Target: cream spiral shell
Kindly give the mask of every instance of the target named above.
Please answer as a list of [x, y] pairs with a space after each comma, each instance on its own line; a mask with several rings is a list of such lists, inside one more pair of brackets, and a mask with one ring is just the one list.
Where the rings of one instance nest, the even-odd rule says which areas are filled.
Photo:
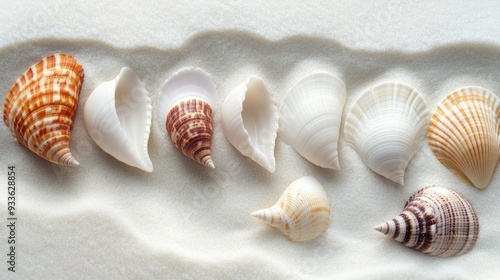
[[475, 211], [469, 202], [461, 196], [452, 190], [443, 187], [433, 186], [428, 186], [423, 188], [413, 195], [406, 204], [401, 214], [391, 220], [374, 227], [374, 229], [392, 238], [410, 248], [432, 255], [444, 257], [458, 255], [466, 253], [470, 251], [476, 243], [479, 232], [479, 222]]
[[330, 208], [327, 195], [323, 186], [313, 177], [309, 176], [305, 176], [291, 183], [286, 189], [280, 198], [272, 207], [254, 212], [251, 215], [276, 228], [277, 228], [291, 240], [298, 242], [303, 242], [312, 240], [320, 236], [327, 230], [330, 220]]
[[48, 161], [62, 165], [75, 166], [80, 164], [72, 155], [69, 148], [70, 135], [77, 108], [79, 95], [84, 78], [83, 68], [72, 56], [64, 54], [54, 54], [43, 59], [28, 69], [13, 85], [6, 98], [4, 105], [3, 117], [12, 134], [17, 141], [32, 151]]

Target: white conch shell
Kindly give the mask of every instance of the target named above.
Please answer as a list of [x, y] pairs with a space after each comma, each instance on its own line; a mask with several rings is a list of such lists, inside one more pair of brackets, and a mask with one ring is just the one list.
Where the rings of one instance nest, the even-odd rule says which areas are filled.
[[483, 189], [487, 187], [492, 177], [500, 156], [500, 99], [490, 91], [479, 87], [467, 87], [456, 90], [445, 98], [437, 108], [431, 119], [428, 136], [429, 146], [438, 160], [465, 181], [470, 182], [478, 189]]
[[402, 185], [404, 184], [404, 172], [411, 158], [416, 154], [425, 138], [429, 119], [429, 111], [423, 96], [410, 86], [399, 83], [390, 82], [377, 85], [360, 96], [353, 105], [348, 114], [344, 126], [344, 136], [348, 144], [356, 150], [365, 164], [373, 171]]
[[271, 96], [262, 79], [255, 77], [250, 77], [247, 81], [243, 83], [230, 92], [223, 103], [221, 113], [221, 123], [224, 134], [231, 144], [244, 155], [249, 157], [271, 173], [275, 172], [275, 166], [274, 149], [278, 126], [278, 111]]
[[92, 138], [100, 148], [117, 159], [127, 164], [141, 169], [148, 172], [153, 172], [153, 166], [148, 154], [148, 141], [150, 132], [152, 112], [151, 100], [147, 91], [137, 75], [130, 68], [124, 67], [115, 79], [101, 84], [93, 91], [87, 100], [84, 111], [84, 121], [86, 129]]
[[330, 219], [330, 208], [327, 195], [323, 186], [313, 177], [309, 176], [305, 176], [291, 183], [286, 189], [278, 201], [270, 208], [260, 210], [253, 213], [251, 215], [278, 229], [292, 241], [301, 242], [312, 240], [318, 237], [326, 231], [329, 225]]
[[374, 229], [409, 247], [427, 254], [444, 257], [464, 254], [470, 251], [477, 241], [479, 232], [479, 222], [475, 211], [469, 202], [457, 193], [447, 188], [434, 186], [428, 186], [421, 189], [411, 197], [406, 204], [401, 214], [386, 222], [374, 227]]
[[214, 83], [210, 75], [202, 69], [190, 67], [180, 70], [164, 83], [159, 94], [158, 103], [158, 119], [176, 147], [187, 157], [208, 167], [215, 168], [211, 156], [211, 142], [213, 133], [212, 118], [212, 113], [217, 109], [217, 91]]
[[293, 86], [285, 97], [283, 103], [280, 108], [279, 125], [279, 129], [278, 134], [283, 141], [291, 146], [302, 156], [314, 164], [324, 168], [339, 169], [339, 164], [337, 148], [339, 136], [339, 132], [343, 108], [346, 100], [346, 88], [343, 82], [335, 76], [325, 73], [315, 73], [305, 77], [299, 81]]

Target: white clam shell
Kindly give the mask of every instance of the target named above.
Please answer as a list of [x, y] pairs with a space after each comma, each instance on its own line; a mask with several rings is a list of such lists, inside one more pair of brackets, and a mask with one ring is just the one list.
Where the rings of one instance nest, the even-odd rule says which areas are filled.
[[178, 71], [172, 75], [172, 77], [165, 81], [160, 91], [158, 99], [158, 120], [162, 128], [166, 131], [166, 125], [167, 116], [170, 111], [176, 104], [182, 100], [192, 98], [200, 99], [209, 104], [212, 109], [212, 112], [215, 113], [217, 106], [217, 91], [214, 83], [210, 75], [202, 69], [193, 67], [189, 67]]
[[327, 230], [330, 220], [330, 208], [328, 198], [324, 188], [313, 176], [305, 176], [291, 183], [286, 189], [278, 201], [272, 207], [254, 212], [251, 215], [272, 226], [277, 228], [291, 240], [298, 242], [303, 242], [312, 240], [320, 236]]
[[153, 172], [153, 166], [148, 154], [148, 142], [150, 131], [152, 112], [151, 100], [147, 91], [137, 75], [130, 68], [124, 67], [115, 79], [101, 84], [92, 92], [86, 102], [84, 110], [84, 122], [87, 130], [91, 137], [100, 148], [117, 159], [127, 164], [141, 169], [148, 172]]
[[410, 86], [399, 83], [390, 82], [377, 85], [372, 89], [367, 91], [358, 98], [351, 108], [346, 118], [344, 129], [344, 135], [348, 144], [355, 149], [365, 164], [373, 171], [402, 185], [404, 184], [404, 172], [409, 162], [419, 149], [426, 135], [430, 116], [426, 103], [422, 95]]
[[283, 141], [291, 146], [301, 155], [312, 163], [321, 167], [333, 169], [339, 169], [339, 163], [337, 150], [342, 113], [346, 98], [346, 88], [343, 82], [335, 76], [325, 73], [315, 73], [305, 77], [299, 81], [293, 86], [285, 97], [280, 109], [279, 129], [278, 134]]
[[275, 164], [274, 149], [278, 126], [278, 111], [274, 101], [261, 78], [255, 77], [251, 77], [237, 87], [226, 97], [221, 110], [221, 123], [224, 134], [231, 144], [242, 154], [250, 158], [271, 173], [275, 172]]

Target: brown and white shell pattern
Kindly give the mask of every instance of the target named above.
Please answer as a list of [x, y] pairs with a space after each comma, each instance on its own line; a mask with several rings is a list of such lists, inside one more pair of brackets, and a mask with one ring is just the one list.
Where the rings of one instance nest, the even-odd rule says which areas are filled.
[[467, 87], [456, 90], [444, 99], [433, 114], [429, 128], [428, 137], [429, 146], [438, 160], [465, 181], [470, 182], [477, 188], [483, 189], [488, 186], [500, 157], [500, 99], [490, 91], [479, 87]]
[[62, 165], [75, 166], [80, 163], [72, 156], [69, 147], [70, 135], [75, 117], [79, 95], [84, 78], [83, 68], [72, 56], [64, 54], [54, 54], [43, 59], [28, 69], [15, 83], [6, 97], [3, 114], [4, 121], [17, 141], [32, 151], [48, 161]]
[[277, 228], [291, 240], [297, 242], [303, 242], [312, 240], [320, 236], [327, 230], [330, 220], [330, 208], [328, 198], [324, 187], [313, 176], [305, 176], [291, 183], [286, 189], [280, 198], [272, 207], [254, 212], [251, 215], [272, 226]]
[[435, 186], [428, 186], [421, 189], [410, 198], [401, 214], [391, 220], [374, 227], [374, 229], [384, 234], [409, 247], [427, 254], [445, 257], [464, 254], [470, 251], [477, 241], [479, 232], [479, 222], [475, 211], [469, 202], [457, 193], [447, 188]]
[[209, 74], [200, 68], [191, 68], [179, 70], [169, 79], [163, 85], [159, 95], [158, 106], [158, 116], [160, 123], [166, 130], [174, 145], [186, 156], [208, 167], [215, 168], [211, 156], [211, 142], [213, 133], [212, 118], [212, 114], [217, 105], [217, 90]]

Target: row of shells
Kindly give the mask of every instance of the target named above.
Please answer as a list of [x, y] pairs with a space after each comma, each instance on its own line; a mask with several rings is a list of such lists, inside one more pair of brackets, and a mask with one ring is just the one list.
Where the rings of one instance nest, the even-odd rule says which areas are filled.
[[[409, 198], [401, 214], [386, 222], [374, 227], [374, 229], [390, 237], [406, 246], [430, 255], [445, 257], [459, 255], [469, 252], [473, 248], [477, 241], [479, 233], [479, 224], [476, 212], [470, 203], [456, 192], [447, 188], [438, 186], [425, 186]], [[299, 179], [290, 184], [275, 204], [269, 208], [260, 210], [251, 215], [278, 229], [292, 241], [301, 242], [312, 240], [322, 235], [329, 227], [331, 211], [326, 191], [319, 181], [309, 175]]]
[[[400, 83], [383, 83], [364, 93], [352, 105], [345, 120], [344, 133], [347, 143], [355, 149], [365, 164], [374, 171], [400, 184], [404, 183], [404, 172], [410, 160], [418, 151], [426, 135], [431, 149], [440, 162], [481, 190], [488, 185], [500, 156], [500, 101], [494, 94], [484, 88], [470, 87], [457, 90], [443, 100], [431, 118], [425, 101], [421, 94], [411, 87]], [[337, 146], [343, 111], [346, 100], [346, 87], [340, 79], [327, 73], [317, 73], [304, 77], [291, 88], [278, 109], [263, 80], [257, 77], [251, 77], [228, 94], [222, 105], [221, 122], [224, 135], [236, 149], [272, 173], [275, 168], [274, 148], [277, 135], [313, 164], [326, 168], [339, 169]], [[15, 83], [8, 94], [4, 106], [4, 120], [17, 141], [42, 157], [54, 163], [72, 166], [79, 165], [69, 151], [69, 140], [84, 75], [82, 66], [70, 55], [56, 54], [46, 58], [29, 68]], [[84, 110], [84, 122], [89, 135], [103, 150], [126, 164], [151, 172], [153, 168], [147, 149], [152, 116], [151, 99], [139, 77], [129, 68], [123, 68], [115, 79], [99, 85], [87, 99]], [[399, 216], [374, 228], [409, 247], [434, 255], [449, 256], [465, 253], [473, 247], [477, 239], [479, 228], [476, 214], [469, 202], [453, 191], [442, 187], [429, 186], [422, 189], [412, 196]], [[188, 157], [208, 167], [215, 167], [209, 152], [213, 133], [212, 115], [217, 105], [217, 90], [209, 74], [199, 68], [187, 68], [176, 73], [164, 83], [158, 96], [158, 110], [159, 122], [179, 150]], [[279, 229], [291, 240], [300, 242], [314, 239], [327, 231], [330, 219], [330, 209], [326, 191], [314, 177], [303, 177], [290, 185], [272, 208], [255, 211], [252, 215]]]
[[[404, 185], [404, 172], [409, 162], [418, 151], [426, 135], [431, 149], [438, 160], [461, 178], [480, 189], [487, 187], [500, 157], [500, 99], [490, 91], [479, 87], [468, 87], [454, 91], [441, 102], [429, 122], [429, 111], [423, 96], [412, 87], [401, 83], [391, 82], [378, 85], [362, 94], [349, 109], [344, 126], [344, 136], [348, 144], [356, 150], [362, 160], [371, 170], [400, 184]], [[292, 86], [278, 109], [263, 80], [252, 76], [229, 93], [222, 104], [221, 122], [224, 135], [237, 150], [273, 174], [275, 168], [274, 146], [277, 135], [311, 163], [324, 168], [339, 169], [337, 148], [343, 110], [346, 100], [346, 87], [340, 79], [328, 73], [315, 73], [305, 77]], [[15, 83], [6, 97], [4, 108], [4, 121], [18, 142], [49, 161], [64, 165], [79, 165], [69, 151], [69, 140], [84, 74], [82, 66], [70, 55], [56, 54], [43, 59], [31, 67]], [[84, 107], [84, 122], [89, 135], [103, 150], [126, 164], [150, 172], [154, 169], [147, 150], [152, 114], [151, 98], [139, 78], [130, 68], [123, 68], [115, 79], [101, 84], [89, 96]], [[158, 96], [158, 120], [177, 148], [188, 157], [208, 167], [215, 167], [211, 157], [212, 115], [218, 104], [216, 87], [209, 74], [198, 68], [186, 68], [174, 74], [163, 85]]]

